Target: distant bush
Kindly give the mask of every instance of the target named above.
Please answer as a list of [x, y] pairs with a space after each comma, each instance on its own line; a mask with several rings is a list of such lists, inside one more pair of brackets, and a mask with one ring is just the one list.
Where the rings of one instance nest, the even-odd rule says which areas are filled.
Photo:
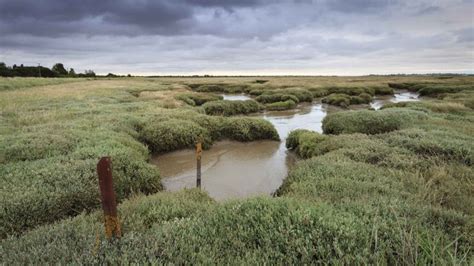
[[204, 109], [207, 115], [219, 115], [228, 116], [242, 114], [247, 114], [257, 112], [261, 110], [260, 105], [256, 101], [252, 100], [238, 101], [221, 100], [217, 101], [206, 102], [203, 106]]
[[280, 102], [276, 102], [265, 105], [266, 110], [286, 110], [295, 108], [298, 105], [292, 100], [286, 100], [288, 101]]
[[189, 105], [194, 106], [200, 106], [207, 102], [212, 101], [222, 100], [223, 98], [222, 96], [218, 95], [202, 93], [181, 93], [183, 94], [178, 94], [175, 98], [184, 102]]
[[365, 110], [341, 112], [330, 114], [323, 119], [323, 129], [324, 133], [329, 134], [355, 133], [376, 134], [397, 130], [402, 128], [402, 127], [427, 118], [425, 113], [418, 111], [394, 108], [392, 109], [387, 109], [376, 111]]

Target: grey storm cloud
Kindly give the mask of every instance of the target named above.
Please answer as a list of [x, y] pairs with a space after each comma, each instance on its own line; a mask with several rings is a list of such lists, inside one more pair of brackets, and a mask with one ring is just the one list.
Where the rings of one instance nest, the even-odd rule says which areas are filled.
[[97, 69], [99, 73], [113, 71], [124, 73], [128, 72], [148, 74], [161, 73], [199, 73], [203, 72], [228, 73], [289, 73], [340, 74], [409, 71], [441, 71], [445, 69], [472, 72], [473, 22], [474, 5], [472, 0], [298, 0], [290, 1], [266, 0], [100, 0], [0, 0], [0, 61], [15, 63], [43, 62], [50, 65], [59, 60], [84, 69], [91, 68]]

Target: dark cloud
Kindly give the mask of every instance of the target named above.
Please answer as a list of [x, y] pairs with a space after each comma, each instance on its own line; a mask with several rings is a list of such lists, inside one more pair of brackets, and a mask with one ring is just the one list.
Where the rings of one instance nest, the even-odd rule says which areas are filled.
[[[264, 0], [79, 0], [0, 0], [0, 61], [19, 63], [26, 60], [48, 64], [63, 61], [80, 69], [93, 68], [100, 72], [144, 73], [167, 72], [193, 73], [215, 69], [226, 71], [248, 71], [276, 69], [303, 71], [317, 70], [324, 71], [360, 71], [371, 68], [377, 70], [391, 67], [427, 69], [437, 66], [465, 69], [469, 60], [473, 60], [471, 51], [474, 40], [472, 26], [473, 1], [463, 0], [296, 0], [292, 1]], [[355, 68], [345, 68], [353, 65], [359, 66]], [[440, 64], [444, 60], [451, 64]]]

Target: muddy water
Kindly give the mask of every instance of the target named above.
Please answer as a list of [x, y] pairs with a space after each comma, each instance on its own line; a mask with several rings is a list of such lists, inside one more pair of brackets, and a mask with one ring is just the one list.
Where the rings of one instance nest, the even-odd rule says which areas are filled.
[[[289, 170], [296, 161], [296, 156], [285, 148], [285, 140], [291, 130], [298, 129], [307, 129], [322, 132], [322, 121], [328, 112], [340, 110], [336, 107], [330, 107], [317, 103], [303, 104], [296, 109], [284, 111], [265, 112], [254, 116], [263, 118], [271, 122], [275, 127], [282, 141], [257, 141], [246, 143], [231, 141], [222, 141], [214, 144], [211, 149], [204, 151], [202, 157], [202, 187], [214, 198], [218, 200], [247, 197], [262, 194], [267, 195], [271, 194], [280, 187]], [[181, 150], [161, 155], [155, 156], [152, 160], [159, 168], [163, 178], [162, 182], [166, 189], [172, 191], [195, 187], [196, 181], [196, 163], [194, 150]], [[378, 97], [370, 105], [375, 109], [380, 109], [384, 104], [392, 102], [411, 101], [419, 101], [417, 93], [405, 91], [397, 91], [394, 96]], [[225, 100], [246, 100], [251, 98], [243, 94], [235, 94], [231, 95], [223, 95]], [[367, 108], [366, 105], [359, 108]]]
[[[213, 198], [220, 200], [246, 197], [263, 194], [267, 195], [273, 193], [282, 183], [289, 169], [294, 163], [296, 159], [294, 155], [286, 150], [285, 140], [290, 131], [299, 128], [303, 128], [321, 132], [322, 120], [326, 114], [326, 108], [319, 104], [310, 105], [308, 104], [294, 110], [274, 112], [268, 112], [259, 115], [273, 124], [277, 130], [282, 141], [256, 141], [248, 143], [243, 143], [231, 141], [222, 141], [213, 145], [211, 149], [203, 152], [202, 161], [202, 186]], [[167, 190], [175, 191], [184, 188], [195, 187], [195, 176], [196, 162], [193, 150], [182, 150], [153, 157], [153, 162], [159, 167], [163, 177], [163, 184]]]
[[396, 91], [394, 95], [392, 96], [380, 96], [376, 97], [372, 103], [369, 105], [376, 110], [380, 109], [382, 106], [388, 103], [396, 103], [406, 101], [419, 101], [419, 94], [414, 92], [406, 91]]

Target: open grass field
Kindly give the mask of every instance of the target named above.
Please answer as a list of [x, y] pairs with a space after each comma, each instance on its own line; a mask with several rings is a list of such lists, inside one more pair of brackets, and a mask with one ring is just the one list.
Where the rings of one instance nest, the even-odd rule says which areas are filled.
[[[0, 78], [0, 238], [0, 263], [5, 264], [41, 264], [142, 263], [265, 264], [323, 263], [346, 264], [474, 264], [474, 76], [364, 76], [360, 77], [222, 77], [194, 78], [188, 77], [83, 79]], [[308, 131], [292, 131], [285, 144], [302, 159], [290, 172], [275, 196], [216, 202], [205, 193], [194, 189], [173, 193], [163, 191], [159, 169], [150, 163], [151, 154], [190, 148], [201, 138], [206, 149], [219, 140], [253, 141], [281, 139], [273, 125], [264, 119], [244, 115], [267, 110], [295, 108], [298, 103], [320, 101], [340, 107], [340, 111], [328, 115], [323, 122], [324, 134]], [[104, 155], [111, 155], [123, 237], [118, 243], [109, 243], [104, 237], [96, 171], [97, 160]], [[388, 104], [378, 111], [370, 110], [367, 103], [377, 96], [390, 94], [399, 89], [415, 91], [427, 98], [417, 102]], [[222, 100], [221, 93], [245, 93], [255, 98], [238, 103]], [[349, 109], [351, 105], [363, 106], [356, 111]]]

